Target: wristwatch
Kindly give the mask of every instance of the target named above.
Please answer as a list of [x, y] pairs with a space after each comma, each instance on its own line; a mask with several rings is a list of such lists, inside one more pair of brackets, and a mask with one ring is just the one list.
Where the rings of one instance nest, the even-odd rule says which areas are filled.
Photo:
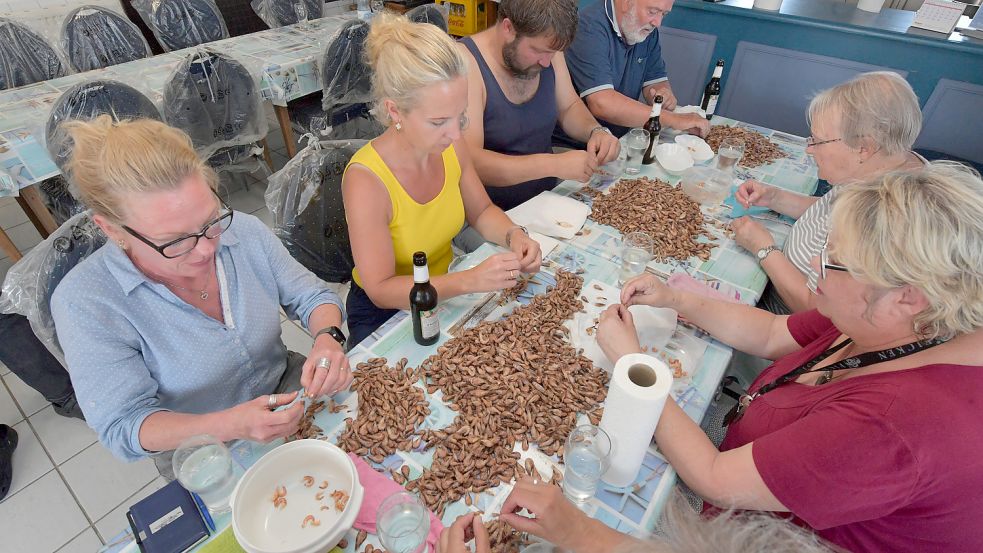
[[593, 128], [592, 128], [589, 134], [589, 139], [595, 132], [599, 131], [603, 131], [609, 134], [613, 133], [606, 127], [602, 125], [599, 125]]
[[338, 326], [330, 326], [320, 330], [315, 334], [314, 338], [315, 340], [319, 337], [324, 334], [328, 334], [338, 342], [343, 347], [345, 346], [347, 338]]
[[520, 230], [528, 236], [529, 236], [529, 232], [525, 227], [521, 226], [514, 226], [507, 231], [505, 238], [506, 247], [511, 249], [511, 238], [515, 230]]
[[774, 245], [770, 245], [766, 247], [758, 250], [756, 254], [759, 264], [763, 262], [767, 257], [771, 253], [775, 251], [780, 251], [780, 248]]

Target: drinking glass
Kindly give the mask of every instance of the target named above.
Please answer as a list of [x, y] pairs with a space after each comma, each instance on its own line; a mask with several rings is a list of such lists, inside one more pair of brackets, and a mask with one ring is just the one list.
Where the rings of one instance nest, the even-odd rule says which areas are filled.
[[429, 510], [413, 495], [406, 492], [397, 492], [383, 501], [376, 515], [377, 530], [380, 540], [388, 553], [419, 553], [425, 550], [427, 537], [430, 531], [430, 523]]
[[619, 276], [619, 284], [624, 284], [627, 280], [644, 273], [646, 265], [652, 260], [654, 243], [652, 238], [648, 233], [638, 231], [624, 235], [621, 254], [621, 266]]
[[745, 148], [745, 144], [742, 139], [734, 138], [726, 138], [720, 144], [718, 148], [717, 163], [717, 169], [732, 173], [744, 154]]
[[611, 450], [611, 440], [605, 431], [595, 425], [583, 425], [575, 428], [568, 437], [563, 453], [565, 469], [563, 481], [563, 492], [573, 503], [583, 503], [595, 495], [599, 480], [608, 467]]
[[639, 128], [634, 128], [625, 135], [625, 146], [627, 151], [627, 155], [625, 169], [625, 173], [629, 175], [637, 175], [640, 171], [643, 156], [649, 140], [649, 133], [645, 129]]
[[184, 488], [199, 495], [212, 514], [224, 513], [230, 510], [229, 500], [237, 482], [236, 473], [231, 453], [221, 441], [209, 434], [193, 436], [183, 441], [175, 451], [172, 460], [173, 471], [179, 481]]

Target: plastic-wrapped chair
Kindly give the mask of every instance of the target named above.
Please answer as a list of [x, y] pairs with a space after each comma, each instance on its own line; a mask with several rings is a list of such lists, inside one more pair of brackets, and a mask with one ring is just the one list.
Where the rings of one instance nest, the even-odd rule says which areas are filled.
[[59, 344], [50, 308], [50, 300], [54, 290], [68, 272], [106, 242], [106, 237], [92, 220], [91, 213], [87, 211], [72, 217], [41, 243], [29, 252], [9, 270], [4, 281], [0, 298], [0, 311], [7, 313], [18, 313], [27, 317], [36, 335], [55, 357], [64, 365], [64, 354]]
[[294, 258], [323, 280], [330, 282], [348, 282], [354, 265], [342, 197], [341, 183], [344, 170], [351, 158], [367, 141], [361, 140], [315, 141], [296, 155], [278, 172], [269, 178], [269, 185], [265, 195], [267, 207], [273, 218], [274, 231]]
[[0, 18], [0, 90], [18, 87], [63, 76], [67, 73], [67, 66], [53, 48], [44, 38], [24, 25], [6, 18]]
[[435, 4], [423, 4], [406, 12], [406, 17], [411, 21], [418, 23], [429, 23], [435, 25], [446, 33], [448, 30], [448, 25], [447, 18], [442, 9]]
[[262, 148], [255, 145], [266, 137], [267, 123], [256, 78], [241, 63], [223, 54], [205, 48], [201, 48], [188, 56], [178, 65], [165, 85], [163, 96], [163, 113], [165, 122], [186, 132], [190, 136], [199, 155], [206, 159], [213, 158], [217, 168], [228, 171], [252, 171], [261, 167]]
[[75, 70], [82, 72], [127, 62], [151, 56], [151, 51], [148, 44], [137, 27], [124, 17], [112, 11], [98, 6], [86, 5], [78, 8], [69, 13], [62, 26], [61, 38], [70, 63]]
[[213, 0], [133, 0], [133, 6], [153, 32], [158, 41], [167, 52], [195, 46], [229, 37], [229, 32], [221, 12]]
[[301, 21], [319, 19], [323, 16], [323, 0], [253, 0], [251, 5], [256, 14], [271, 28], [275, 28], [295, 24]]

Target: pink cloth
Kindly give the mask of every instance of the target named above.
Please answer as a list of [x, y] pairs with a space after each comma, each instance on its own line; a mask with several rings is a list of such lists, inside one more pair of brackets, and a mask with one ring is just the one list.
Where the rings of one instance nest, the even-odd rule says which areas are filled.
[[671, 288], [704, 296], [713, 299], [736, 303], [740, 302], [739, 292], [734, 291], [730, 294], [727, 294], [717, 289], [713, 288], [708, 284], [698, 280], [687, 274], [683, 273], [673, 273], [667, 280], [667, 285]]
[[[404, 491], [402, 487], [386, 476], [376, 471], [367, 463], [356, 455], [349, 453], [349, 457], [355, 465], [359, 480], [364, 490], [363, 500], [358, 514], [354, 523], [354, 528], [373, 534], [377, 534], [376, 517], [379, 508], [384, 500], [397, 492]], [[430, 531], [427, 541], [430, 552], [435, 552], [439, 537], [444, 527], [441, 521], [430, 511]]]
[[[819, 386], [789, 383], [755, 399], [742, 419], [731, 425], [720, 451], [727, 451], [753, 442], [753, 463], [770, 491], [795, 515], [795, 521], [815, 529], [820, 536], [841, 547], [854, 552], [980, 552], [983, 541], [983, 497], [983, 428], [980, 424], [980, 407], [983, 403], [982, 367], [946, 364], [934, 364], [905, 370], [864, 375]], [[796, 368], [829, 347], [841, 332], [816, 310], [792, 315], [786, 322], [791, 335], [802, 348], [776, 361], [749, 387], [752, 392]]]

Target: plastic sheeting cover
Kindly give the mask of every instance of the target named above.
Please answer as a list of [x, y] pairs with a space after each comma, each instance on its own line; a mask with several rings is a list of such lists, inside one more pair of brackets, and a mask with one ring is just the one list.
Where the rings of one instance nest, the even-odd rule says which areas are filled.
[[410, 10], [406, 13], [406, 17], [410, 20], [417, 23], [429, 23], [435, 25], [446, 33], [448, 30], [447, 18], [441, 9], [434, 4], [424, 4]]
[[67, 73], [67, 66], [44, 38], [27, 27], [10, 19], [0, 18], [0, 90], [22, 86], [63, 76]]
[[118, 14], [101, 7], [88, 5], [78, 8], [70, 13], [63, 23], [61, 35], [64, 49], [73, 68], [80, 72], [101, 68], [151, 56], [150, 48], [137, 27], [132, 23]]
[[223, 54], [202, 48], [188, 56], [177, 66], [165, 85], [163, 96], [163, 113], [165, 121], [189, 134], [199, 155], [206, 159], [222, 148], [255, 143], [266, 137], [267, 123], [256, 79], [241, 63]]
[[257, 15], [271, 28], [276, 28], [297, 23], [306, 20], [320, 19], [323, 14], [323, 0], [253, 0], [251, 6]]
[[36, 335], [55, 357], [64, 364], [64, 355], [58, 342], [54, 322], [51, 317], [50, 304], [51, 295], [64, 276], [81, 261], [106, 243], [106, 237], [92, 220], [90, 212], [84, 212], [71, 218], [40, 244], [29, 252], [9, 270], [3, 283], [0, 301], [0, 311], [8, 313], [18, 313], [27, 317]]
[[367, 102], [371, 100], [371, 70], [364, 58], [365, 43], [369, 32], [369, 23], [357, 19], [345, 23], [329, 42], [321, 58], [322, 88], [323, 92], [322, 109], [329, 114], [338, 105], [352, 103]]
[[165, 50], [171, 51], [195, 46], [229, 37], [227, 26], [219, 9], [213, 0], [133, 0], [133, 6], [152, 30], [158, 41]]
[[343, 173], [348, 162], [358, 149], [365, 145], [365, 140], [324, 141], [306, 148], [300, 152], [278, 172], [270, 177], [265, 197], [267, 206], [273, 218], [274, 230], [293, 257], [323, 280], [331, 282], [346, 282], [351, 279], [351, 272], [354, 265], [343, 204], [341, 186]]

